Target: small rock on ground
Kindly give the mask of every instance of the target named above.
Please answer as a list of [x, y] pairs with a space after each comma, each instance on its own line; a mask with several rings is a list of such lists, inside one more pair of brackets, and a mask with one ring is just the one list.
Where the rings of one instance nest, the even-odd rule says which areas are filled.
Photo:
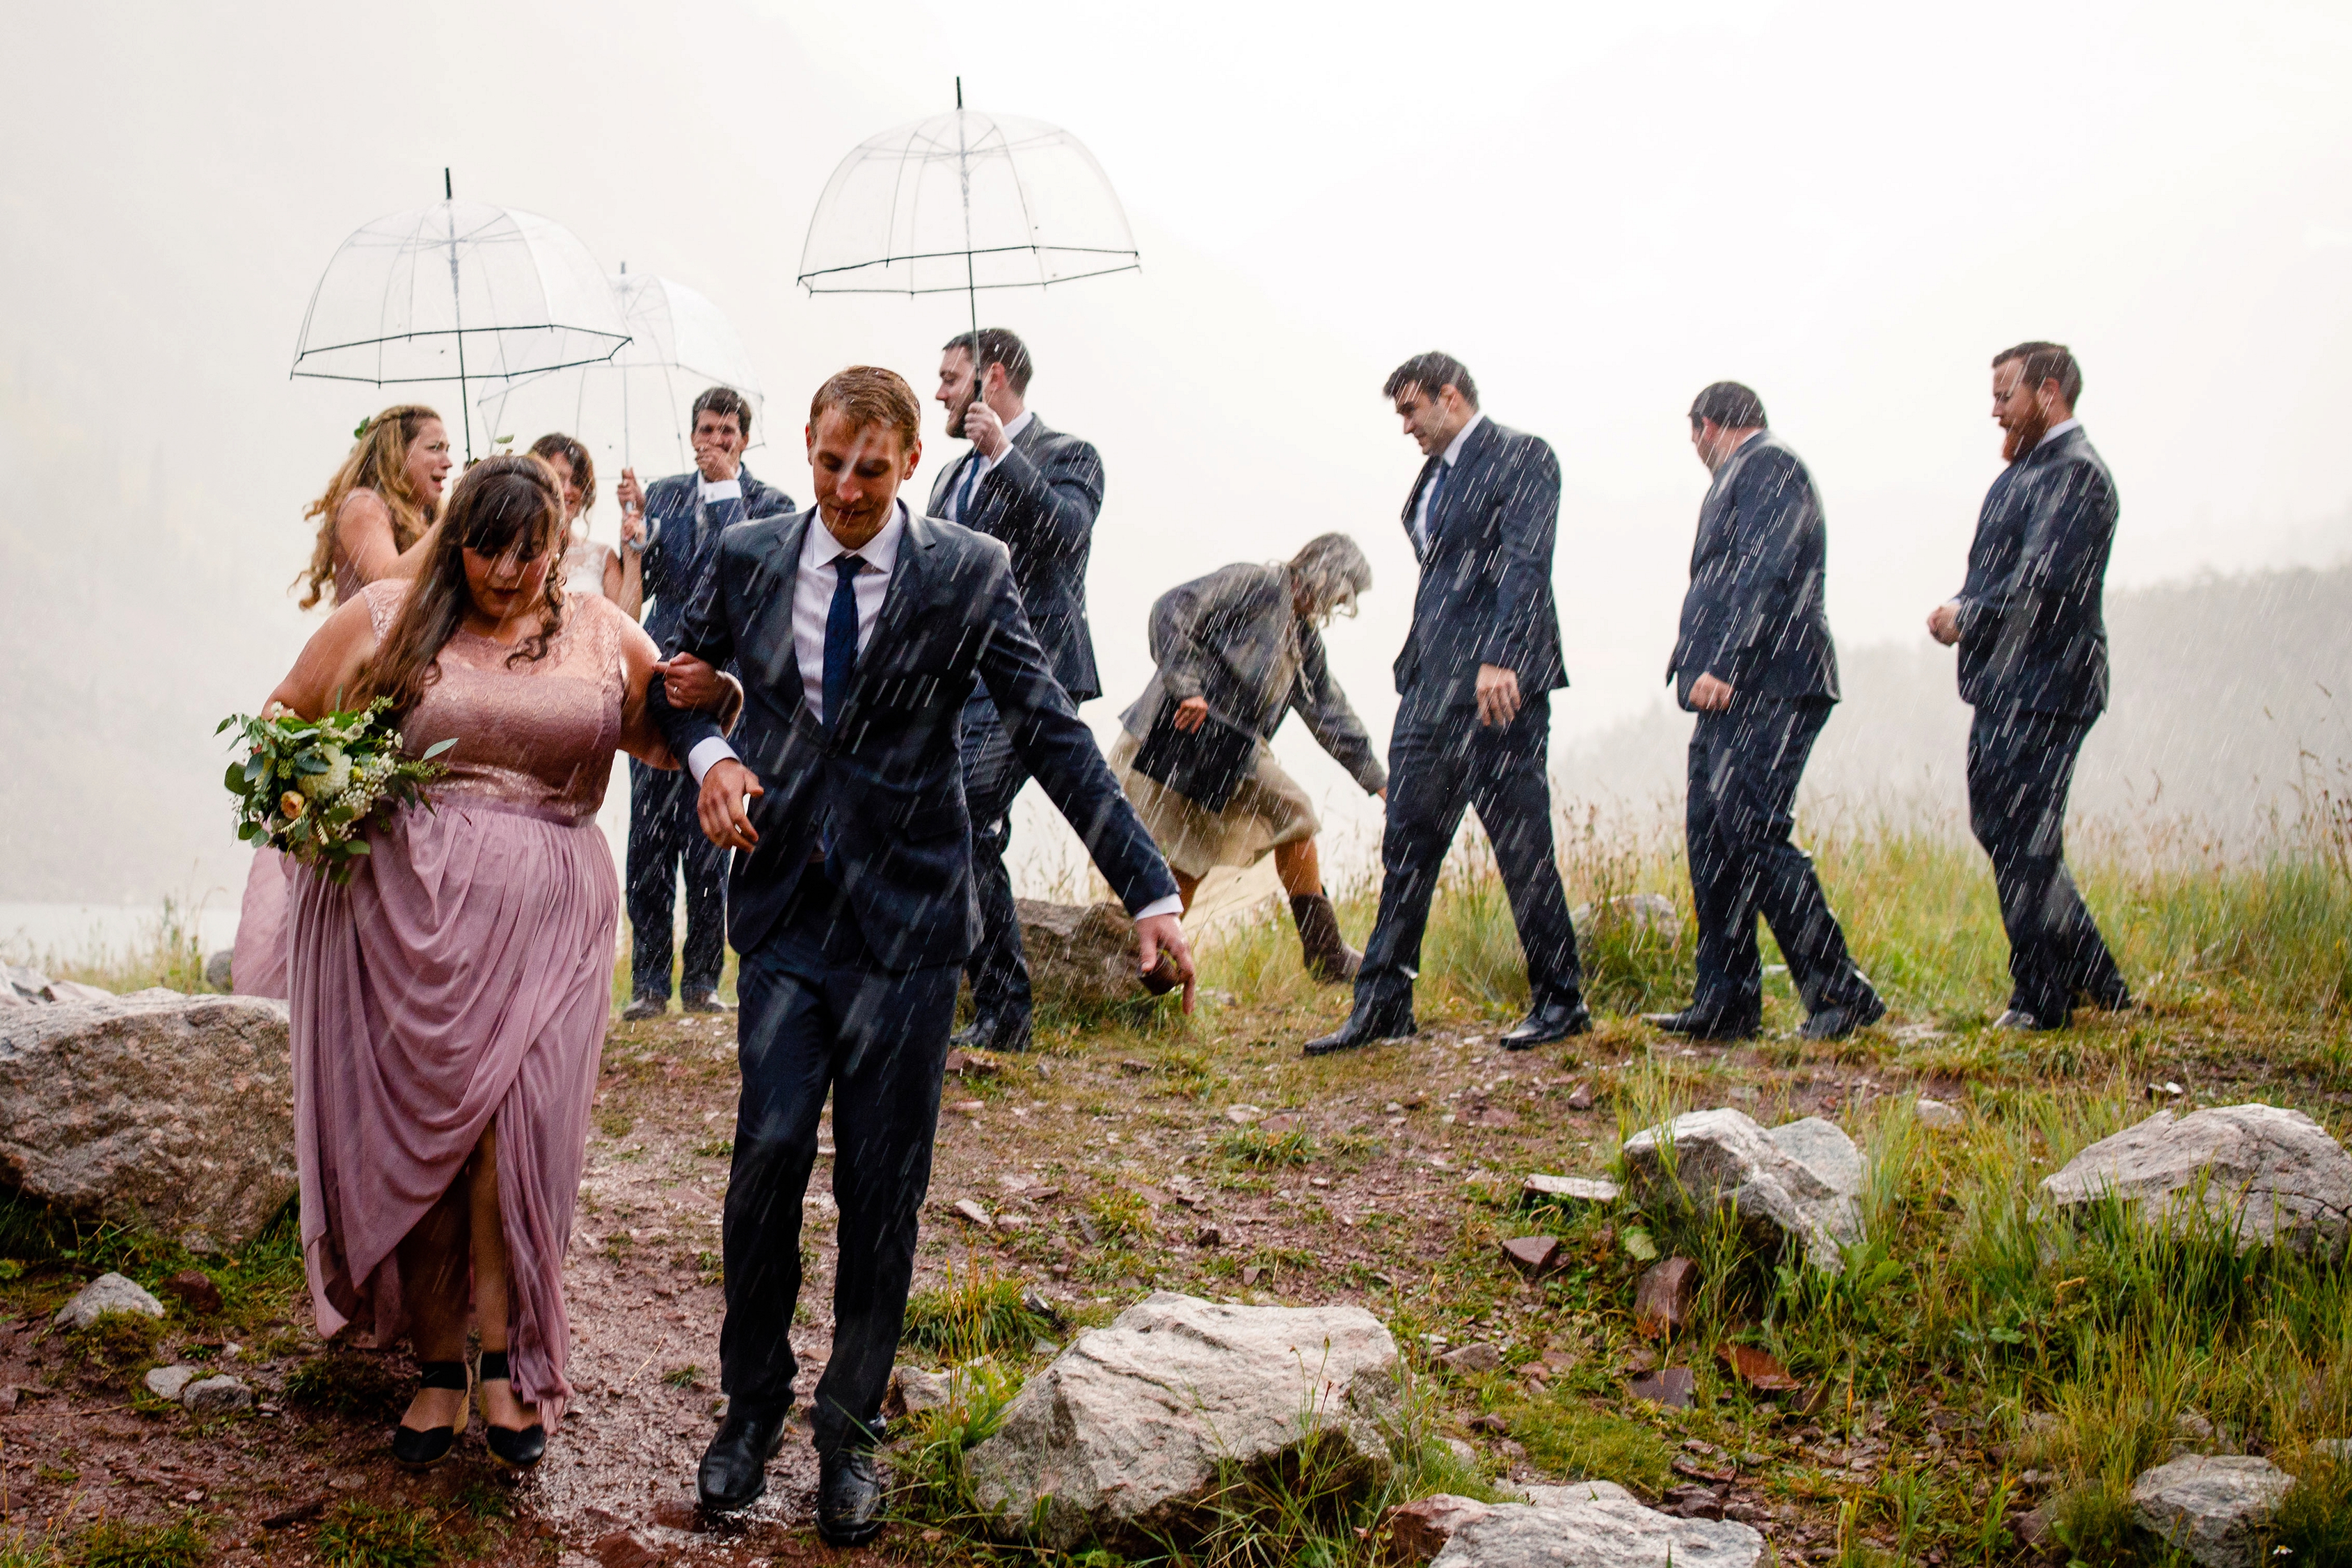
[[252, 1392], [241, 1379], [226, 1375], [219, 1375], [187, 1384], [181, 1395], [181, 1403], [195, 1414], [218, 1414], [249, 1407], [254, 1403]]
[[2294, 1485], [2294, 1478], [2264, 1459], [2256, 1457], [2183, 1455], [2143, 1473], [2132, 1486], [2134, 1518], [2139, 1524], [2195, 1560], [2203, 1568], [2254, 1568], [2261, 1556], [2256, 1532]]
[[109, 1272], [90, 1282], [60, 1308], [52, 1321], [56, 1325], [75, 1331], [89, 1328], [101, 1314], [113, 1312], [131, 1312], [160, 1319], [165, 1315], [165, 1309], [160, 1301], [138, 1284], [119, 1273]]
[[1559, 1505], [1498, 1505], [1458, 1527], [1434, 1561], [1434, 1568], [1755, 1568], [1765, 1552], [1763, 1537], [1748, 1524], [1675, 1518], [1645, 1507], [1627, 1496], [1601, 1497]]
[[184, 1364], [174, 1364], [150, 1369], [143, 1380], [145, 1387], [157, 1397], [176, 1403], [189, 1384], [197, 1378], [199, 1369]]

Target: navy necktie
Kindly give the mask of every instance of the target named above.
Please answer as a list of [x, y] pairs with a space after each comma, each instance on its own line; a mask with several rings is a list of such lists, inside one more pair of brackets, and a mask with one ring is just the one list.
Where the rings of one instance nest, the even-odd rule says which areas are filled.
[[858, 616], [853, 581], [865, 564], [859, 556], [845, 553], [833, 563], [838, 575], [826, 622], [822, 683], [823, 719], [827, 727], [835, 726], [845, 700], [846, 691], [857, 655]]
[[953, 521], [968, 527], [971, 500], [984, 463], [975, 448], [969, 455], [965, 467], [965, 474], [955, 494]]
[[1451, 466], [1441, 459], [1424, 491], [1425, 501], [1422, 511], [1423, 524], [1422, 546], [1424, 552], [1431, 548], [1436, 536], [1439, 507], [1445, 481]]

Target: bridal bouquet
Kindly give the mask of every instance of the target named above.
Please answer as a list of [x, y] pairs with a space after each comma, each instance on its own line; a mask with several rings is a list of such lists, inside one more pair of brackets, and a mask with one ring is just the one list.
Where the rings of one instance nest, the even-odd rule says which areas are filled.
[[380, 698], [361, 711], [334, 711], [310, 721], [289, 713], [268, 720], [237, 714], [223, 720], [215, 733], [240, 727], [247, 748], [245, 760], [228, 765], [225, 785], [237, 800], [238, 837], [245, 841], [263, 841], [301, 863], [321, 868], [337, 883], [349, 881], [355, 858], [371, 852], [363, 832], [368, 821], [388, 805], [425, 803], [425, 788], [444, 771], [435, 758], [456, 742], [443, 739], [415, 759], [403, 754], [401, 735], [385, 715], [390, 700]]

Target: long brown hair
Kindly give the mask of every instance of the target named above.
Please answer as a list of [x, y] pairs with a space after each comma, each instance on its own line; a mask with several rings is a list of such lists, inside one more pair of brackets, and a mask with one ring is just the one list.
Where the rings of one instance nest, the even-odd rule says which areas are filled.
[[[561, 550], [566, 528], [560, 489], [549, 466], [533, 456], [509, 455], [485, 459], [465, 472], [449, 497], [443, 527], [397, 617], [360, 680], [362, 702], [389, 696], [396, 715], [405, 716], [438, 678], [437, 656], [461, 626], [471, 599], [463, 556], [467, 549], [496, 558], [519, 549], [526, 559]], [[563, 614], [562, 576], [552, 565], [546, 574], [539, 628], [507, 657], [509, 665], [541, 659], [562, 625]]]
[[408, 481], [406, 453], [425, 423], [440, 420], [436, 411], [423, 405], [395, 405], [381, 412], [361, 426], [352, 448], [322, 495], [305, 509], [304, 517], [320, 519], [310, 566], [294, 582], [308, 589], [299, 607], [307, 610], [317, 605], [333, 581], [339, 512], [343, 502], [354, 489], [367, 488], [382, 499], [391, 514], [395, 548], [405, 552], [432, 524], [431, 508]]
[[544, 460], [562, 456], [569, 465], [573, 482], [580, 487], [583, 497], [582, 517], [583, 521], [593, 507], [595, 500], [595, 472], [593, 458], [585, 445], [574, 437], [563, 433], [551, 433], [537, 439], [529, 449], [529, 455]]

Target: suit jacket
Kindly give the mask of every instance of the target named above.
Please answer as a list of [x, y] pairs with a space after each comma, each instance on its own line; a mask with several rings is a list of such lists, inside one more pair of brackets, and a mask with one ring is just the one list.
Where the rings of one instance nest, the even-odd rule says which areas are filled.
[[1991, 486], [1981, 510], [1958, 604], [1958, 674], [1960, 696], [1979, 708], [2024, 710], [2089, 719], [2104, 712], [2109, 691], [2108, 647], [2103, 615], [2103, 586], [2119, 513], [2119, 500], [2107, 467], [2079, 426], [2044, 443], [2006, 468]]
[[[1034, 417], [977, 486], [962, 525], [1002, 541], [1010, 550], [1014, 579], [1035, 635], [1046, 653], [1050, 669], [1076, 703], [1101, 695], [1086, 608], [1086, 580], [1093, 529], [1102, 504], [1106, 476], [1097, 449], [1082, 439], [1051, 429]], [[944, 517], [962, 463], [950, 464], [934, 482], [929, 510], [933, 517]]]
[[1283, 564], [1236, 563], [1167, 591], [1154, 603], [1150, 619], [1150, 646], [1158, 669], [1141, 696], [1122, 716], [1123, 727], [1139, 739], [1147, 736], [1167, 700], [1200, 696], [1221, 716], [1269, 742], [1288, 712], [1296, 711], [1326, 751], [1348, 768], [1369, 795], [1385, 787], [1388, 778], [1363, 726], [1330, 672], [1320, 630], [1298, 617], [1292, 603], [1289, 571]]
[[[1397, 689], [1410, 709], [1475, 705], [1476, 669], [1486, 663], [1514, 671], [1523, 695], [1528, 697], [1567, 686], [1551, 578], [1560, 487], [1559, 462], [1547, 441], [1485, 420], [1471, 433], [1438, 499], [1427, 549], [1413, 540], [1421, 568], [1412, 628], [1394, 665]], [[1426, 462], [1402, 514], [1409, 539], [1422, 493], [1443, 462], [1434, 455]]]
[[[740, 952], [754, 949], [769, 934], [800, 877], [825, 873], [808, 862], [824, 825], [835, 869], [869, 948], [891, 970], [964, 961], [980, 936], [959, 745], [960, 714], [978, 681], [986, 684], [1019, 758], [1065, 814], [1130, 913], [1177, 891], [1166, 863], [1114, 780], [1093, 737], [1048, 669], [1023, 611], [1003, 545], [945, 521], [910, 517], [878, 616], [834, 725], [822, 725], [807, 707], [792, 627], [793, 587], [811, 511], [731, 527], [680, 628], [679, 647], [715, 665], [740, 670], [747, 699], [731, 744], [766, 789], [749, 813], [760, 839], [755, 851], [733, 856], [729, 898], [730, 938]], [[720, 730], [710, 713], [673, 708], [657, 690], [648, 705], [677, 757]]]
[[1822, 505], [1805, 464], [1768, 429], [1750, 438], [1718, 469], [1701, 509], [1677, 641], [1667, 672], [1684, 708], [1690, 708], [1690, 685], [1701, 674], [1712, 674], [1743, 694], [1781, 698], [1840, 698], [1836, 657], [1824, 604], [1826, 543]]
[[[665, 654], [676, 652], [674, 638], [704, 574], [716, 553], [720, 530], [715, 528], [697, 529], [699, 472], [693, 470], [658, 479], [646, 487], [646, 519], [649, 538], [642, 561], [644, 592], [650, 604], [643, 624]], [[746, 521], [793, 512], [791, 496], [755, 478], [745, 465], [737, 471], [742, 487]]]

